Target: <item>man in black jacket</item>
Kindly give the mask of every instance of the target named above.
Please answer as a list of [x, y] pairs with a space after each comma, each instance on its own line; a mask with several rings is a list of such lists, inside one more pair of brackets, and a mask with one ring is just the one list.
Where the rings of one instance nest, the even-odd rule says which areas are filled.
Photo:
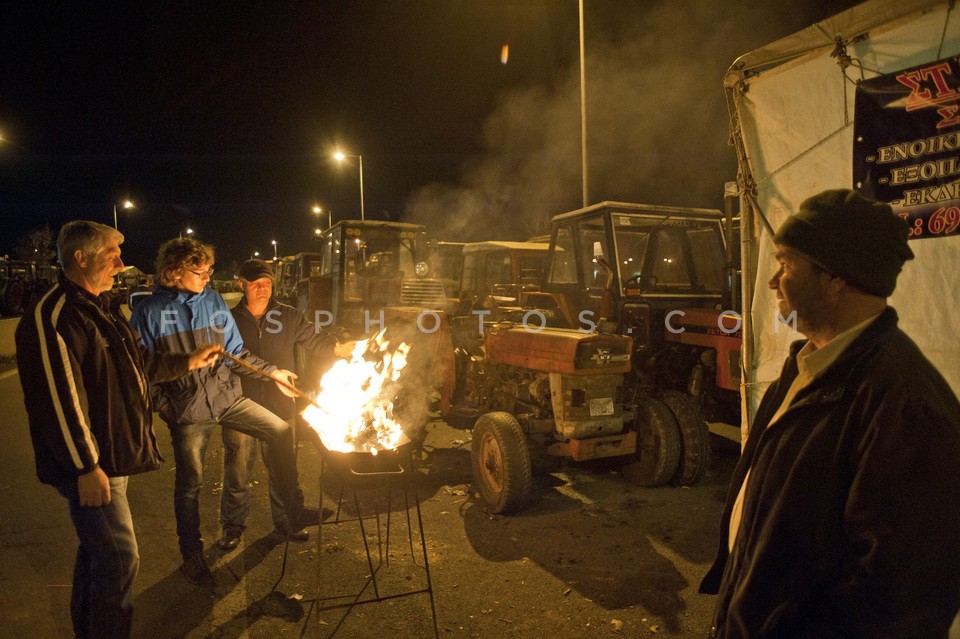
[[37, 472], [40, 482], [54, 486], [67, 501], [79, 544], [74, 571], [71, 610], [76, 637], [129, 637], [132, 620], [132, 586], [139, 564], [138, 549], [126, 494], [129, 475], [157, 469], [161, 460], [152, 426], [152, 409], [147, 383], [172, 379], [214, 362], [221, 347], [209, 345], [181, 355], [150, 355], [122, 316], [114, 310], [105, 295], [123, 264], [119, 256], [123, 235], [111, 227], [87, 221], [68, 222], [60, 231], [56, 245], [64, 273], [23, 317], [16, 330], [17, 360], [34, 447]]
[[718, 558], [700, 586], [702, 592], [719, 594], [711, 636], [727, 639], [775, 638], [944, 638], [960, 604], [960, 405], [948, 384], [907, 335], [897, 327], [897, 313], [886, 304], [905, 261], [912, 258], [906, 222], [892, 214], [892, 208], [845, 189], [827, 191], [803, 201], [798, 212], [787, 219], [774, 238], [778, 268], [768, 285], [776, 291], [781, 317], [796, 321], [796, 329], [809, 339], [794, 344], [781, 375], [765, 393], [733, 478], [721, 524]]
[[[298, 309], [272, 299], [273, 273], [269, 264], [262, 260], [252, 259], [241, 265], [238, 275], [245, 297], [231, 310], [245, 346], [250, 352], [287, 370], [295, 369], [295, 349], [299, 346], [316, 358], [317, 364], [322, 366], [337, 357], [349, 357], [355, 345], [353, 341], [340, 343], [329, 333], [308, 321]], [[223, 429], [224, 465], [223, 489], [221, 497], [221, 517], [222, 535], [217, 544], [221, 550], [230, 551], [239, 546], [249, 509], [248, 481], [256, 456], [256, 439], [234, 430]], [[241, 381], [244, 396], [257, 402], [295, 427], [297, 410], [294, 400], [280, 392], [276, 385], [253, 378], [243, 377]], [[281, 498], [272, 481], [269, 489], [272, 516], [276, 530], [289, 529]], [[305, 532], [299, 531], [289, 537], [296, 541], [304, 541], [309, 538]]]

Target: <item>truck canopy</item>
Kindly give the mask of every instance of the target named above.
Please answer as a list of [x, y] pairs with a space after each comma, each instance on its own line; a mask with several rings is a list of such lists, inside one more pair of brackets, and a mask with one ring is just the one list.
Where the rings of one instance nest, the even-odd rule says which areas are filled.
[[[739, 157], [738, 183], [743, 237], [744, 353], [744, 432], [766, 387], [778, 376], [790, 342], [800, 338], [775, 319], [775, 296], [765, 285], [774, 272], [772, 232], [809, 196], [829, 188], [853, 188], [853, 143], [856, 82], [960, 54], [960, 16], [952, 2], [929, 0], [870, 0], [735, 60], [724, 80], [730, 114], [731, 139]], [[960, 391], [960, 343], [954, 335], [960, 320], [960, 293], [955, 274], [960, 258], [960, 236], [910, 241], [916, 259], [906, 264], [890, 302], [900, 315], [902, 326], [944, 375], [956, 393]]]

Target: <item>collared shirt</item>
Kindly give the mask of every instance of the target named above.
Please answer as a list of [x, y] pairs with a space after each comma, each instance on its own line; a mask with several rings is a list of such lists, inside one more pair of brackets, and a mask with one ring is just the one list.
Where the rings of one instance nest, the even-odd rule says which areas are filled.
[[[880, 314], [877, 314], [836, 336], [821, 348], [815, 346], [809, 340], [797, 354], [798, 374], [791, 385], [778, 409], [768, 424], [768, 427], [779, 420], [791, 405], [799, 392], [806, 387], [835, 361], [840, 355]], [[741, 523], [742, 508], [747, 484], [750, 478], [750, 471], [748, 470], [732, 509], [728, 537], [728, 549], [732, 552]]]

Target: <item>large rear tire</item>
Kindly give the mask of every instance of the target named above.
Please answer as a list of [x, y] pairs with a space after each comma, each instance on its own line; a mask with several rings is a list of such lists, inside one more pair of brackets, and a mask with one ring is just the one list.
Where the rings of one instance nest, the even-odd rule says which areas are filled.
[[531, 491], [531, 461], [525, 435], [514, 417], [507, 412], [491, 412], [478, 417], [473, 430], [471, 458], [474, 478], [481, 497], [492, 512], [505, 514], [518, 511], [526, 505]]
[[678, 425], [670, 410], [663, 402], [645, 395], [638, 402], [637, 408], [638, 414], [635, 426], [637, 434], [637, 448], [632, 461], [627, 463], [622, 470], [623, 474], [632, 481], [642, 486], [655, 487], [666, 485], [676, 475], [680, 458], [680, 434]]
[[688, 486], [696, 484], [702, 479], [709, 467], [710, 461], [710, 439], [708, 427], [692, 400], [682, 392], [674, 390], [663, 391], [659, 398], [667, 405], [677, 422], [680, 433], [680, 460], [678, 470], [670, 482], [677, 486]]

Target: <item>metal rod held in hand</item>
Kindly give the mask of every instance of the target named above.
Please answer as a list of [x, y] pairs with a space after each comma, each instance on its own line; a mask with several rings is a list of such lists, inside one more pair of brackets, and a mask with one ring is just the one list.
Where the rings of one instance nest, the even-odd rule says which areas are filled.
[[276, 379], [270, 374], [225, 351], [220, 351], [218, 355], [238, 365], [248, 371], [266, 380], [272, 381], [299, 397], [307, 400], [314, 406], [323, 410], [321, 406], [311, 397], [293, 385], [281, 380]]

